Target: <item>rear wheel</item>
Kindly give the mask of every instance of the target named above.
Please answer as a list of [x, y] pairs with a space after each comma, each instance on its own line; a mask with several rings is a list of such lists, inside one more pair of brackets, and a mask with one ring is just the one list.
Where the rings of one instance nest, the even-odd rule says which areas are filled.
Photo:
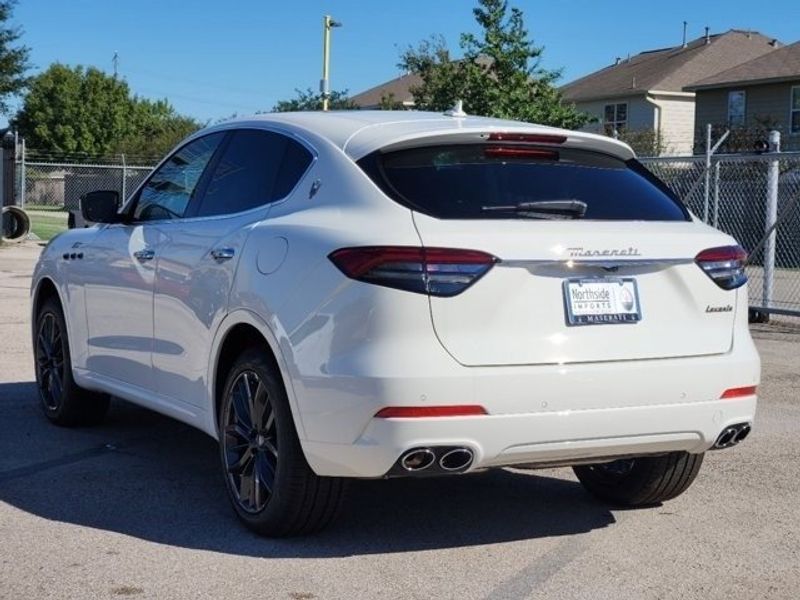
[[47, 418], [52, 422], [61, 426], [77, 426], [98, 424], [105, 418], [109, 405], [109, 395], [88, 391], [79, 387], [73, 380], [67, 330], [60, 303], [54, 298], [50, 298], [44, 301], [37, 315], [34, 346], [35, 370], [36, 380], [42, 408]]
[[612, 462], [574, 467], [574, 472], [584, 487], [593, 495], [607, 502], [627, 506], [641, 506], [654, 504], [675, 498], [686, 490], [696, 478], [703, 460], [704, 454], [689, 454], [685, 452], [675, 452], [666, 455], [623, 459]]
[[280, 375], [260, 350], [246, 350], [235, 362], [226, 380], [220, 411], [220, 448], [223, 473], [227, 490], [236, 513], [246, 526], [259, 534], [276, 537], [310, 533], [322, 529], [332, 521], [340, 510], [346, 482], [342, 479], [317, 476], [307, 464], [300, 445]]

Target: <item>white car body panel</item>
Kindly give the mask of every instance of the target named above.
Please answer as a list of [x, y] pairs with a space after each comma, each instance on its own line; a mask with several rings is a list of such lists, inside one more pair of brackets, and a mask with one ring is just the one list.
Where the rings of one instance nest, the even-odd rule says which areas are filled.
[[[544, 463], [676, 450], [704, 452], [728, 424], [754, 421], [755, 396], [720, 401], [724, 389], [759, 384], [760, 363], [748, 331], [746, 286], [730, 292], [719, 289], [691, 260], [698, 250], [735, 243], [727, 236], [700, 223], [504, 221], [493, 229], [461, 221], [441, 221], [412, 211], [388, 199], [353, 162], [380, 148], [468, 139], [493, 131], [563, 133], [554, 129], [514, 122], [424, 114], [358, 111], [349, 113], [268, 115], [225, 123], [204, 131], [259, 127], [293, 136], [312, 148], [316, 157], [291, 196], [270, 206], [231, 216], [132, 225], [101, 225], [67, 232], [51, 240], [36, 268], [32, 289], [34, 298], [44, 280], [53, 281], [65, 308], [75, 380], [84, 387], [109, 392], [195, 426], [216, 438], [216, 368], [227, 333], [244, 324], [258, 331], [279, 365], [305, 456], [316, 474], [332, 476], [382, 477], [404, 451], [422, 445], [464, 445], [476, 453], [471, 469], [526, 462]], [[347, 279], [326, 256], [341, 247], [381, 245], [416, 246], [423, 245], [480, 249], [512, 264], [498, 265], [466, 292], [452, 298], [435, 298]], [[559, 287], [567, 269], [597, 271], [598, 267], [566, 266], [569, 247], [593, 248], [636, 247], [643, 260], [683, 259], [683, 265], [622, 267], [640, 281], [644, 319], [639, 324], [566, 328]], [[480, 403], [489, 415], [457, 418], [375, 419], [376, 412], [386, 406], [429, 406]], [[631, 158], [630, 148], [609, 138], [563, 131], [573, 145]], [[233, 248], [235, 259], [219, 264], [208, 253], [216, 247]], [[155, 250], [156, 258], [143, 267], [132, 254], [146, 246]], [[498, 292], [511, 287], [524, 292], [497, 305]], [[729, 305], [731, 312], [706, 314], [706, 306]], [[63, 254], [83, 251], [84, 260], [64, 260]], [[523, 296], [546, 298], [536, 307]], [[124, 242], [105, 246], [116, 235]]]
[[[431, 297], [431, 308], [436, 334], [455, 359], [466, 365], [557, 364], [583, 362], [661, 358], [725, 353], [731, 348], [734, 313], [706, 313], [707, 306], [731, 306], [731, 293], [708, 283], [708, 278], [694, 263], [694, 256], [706, 248], [735, 244], [734, 240], [705, 225], [690, 222], [550, 221], [503, 220], [493, 223], [489, 231], [483, 221], [441, 220], [415, 213], [415, 222], [425, 246], [469, 248], [479, 239], [479, 249], [501, 257], [502, 261], [466, 293], [450, 298]], [[636, 278], [643, 319], [638, 323], [603, 326], [569, 326], [565, 323], [562, 282], [568, 278], [600, 277]], [[575, 258], [578, 248], [585, 252], [602, 248], [637, 253], [633, 256]], [[613, 272], [597, 266], [605, 261], [615, 264]], [[652, 262], [637, 265], [642, 258]]]

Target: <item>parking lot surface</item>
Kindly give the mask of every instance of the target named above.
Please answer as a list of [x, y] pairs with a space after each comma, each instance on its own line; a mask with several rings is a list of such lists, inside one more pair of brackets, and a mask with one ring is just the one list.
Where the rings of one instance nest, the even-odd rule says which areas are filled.
[[356, 482], [346, 510], [337, 524], [318, 536], [278, 541], [258, 538], [240, 526], [228, 504], [218, 470], [215, 441], [179, 423], [116, 400], [105, 425], [73, 431], [49, 426], [37, 407], [30, 347], [28, 293], [32, 268], [40, 248], [34, 244], [0, 248], [0, 599], [121, 598], [273, 598], [293, 600], [374, 598], [594, 599], [797, 599], [800, 592], [800, 319], [753, 327], [764, 365], [759, 412], [753, 435], [737, 448], [708, 454], [697, 481], [686, 494], [664, 505], [640, 510], [615, 510], [587, 496], [568, 468], [539, 471], [504, 470], [453, 478]]

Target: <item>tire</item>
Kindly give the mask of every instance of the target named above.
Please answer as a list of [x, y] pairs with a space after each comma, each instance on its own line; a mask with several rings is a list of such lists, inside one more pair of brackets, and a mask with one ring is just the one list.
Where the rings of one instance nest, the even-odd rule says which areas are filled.
[[313, 533], [326, 527], [340, 512], [347, 480], [317, 476], [307, 464], [300, 444], [280, 374], [260, 349], [250, 349], [243, 352], [235, 361], [227, 377], [220, 405], [219, 423], [221, 468], [229, 498], [239, 518], [248, 528], [261, 535], [272, 537], [282, 537]]
[[34, 336], [34, 351], [36, 380], [41, 406], [46, 417], [53, 423], [60, 426], [71, 427], [96, 425], [102, 422], [108, 410], [110, 401], [109, 395], [88, 391], [78, 386], [73, 379], [67, 329], [60, 304], [56, 298], [48, 298], [43, 303], [37, 315]]
[[572, 467], [574, 472], [586, 490], [600, 499], [613, 504], [632, 507], [651, 505], [673, 499], [686, 491], [695, 479], [703, 461], [704, 454], [689, 454], [685, 452], [674, 452], [666, 455], [624, 459], [608, 463]]

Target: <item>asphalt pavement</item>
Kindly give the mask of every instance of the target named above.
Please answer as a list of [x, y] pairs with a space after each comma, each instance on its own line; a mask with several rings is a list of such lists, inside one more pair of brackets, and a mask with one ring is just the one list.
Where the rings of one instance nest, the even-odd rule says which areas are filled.
[[40, 247], [32, 243], [0, 249], [0, 599], [171, 598], [281, 599], [296, 600], [381, 598], [490, 599], [546, 598], [551, 599], [800, 599], [800, 319], [755, 326], [753, 330], [764, 364], [759, 413], [753, 434], [737, 448], [708, 454], [697, 481], [684, 496], [659, 506], [636, 510], [613, 509], [587, 496], [568, 468], [539, 471], [504, 470], [453, 478], [356, 482], [342, 518], [331, 528], [313, 537], [275, 541], [254, 536], [238, 524], [225, 496], [213, 439], [176, 422], [115, 399], [106, 424], [96, 428], [72, 430], [50, 426], [38, 410], [31, 358], [28, 297], [31, 272]]

